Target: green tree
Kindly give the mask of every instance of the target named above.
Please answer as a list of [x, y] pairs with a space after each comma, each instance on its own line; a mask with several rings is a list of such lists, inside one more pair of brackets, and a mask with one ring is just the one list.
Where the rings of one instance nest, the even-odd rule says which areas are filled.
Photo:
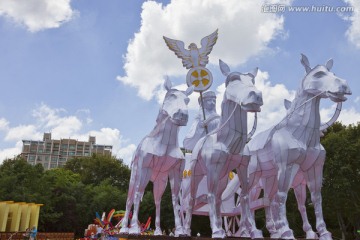
[[43, 167], [39, 164], [34, 166], [30, 165], [24, 160], [19, 155], [13, 159], [8, 159], [4, 161], [0, 167], [0, 200], [11, 200], [21, 202], [38, 202], [41, 197], [41, 192], [39, 191], [39, 187], [41, 182], [41, 178], [44, 171]]
[[357, 234], [356, 230], [360, 228], [360, 143], [360, 124], [345, 126], [339, 123], [335, 123], [328, 131], [322, 141], [327, 153], [324, 169], [324, 182], [322, 191], [323, 195], [323, 206], [327, 224], [329, 229], [333, 232], [334, 236], [342, 237], [342, 239], [354, 239]]
[[121, 189], [125, 189], [127, 190], [129, 182], [130, 176], [130, 170], [128, 166], [124, 164], [121, 159], [117, 159], [114, 157], [94, 154], [89, 157], [78, 157], [68, 160], [65, 165], [64, 168], [72, 171], [79, 174], [81, 177], [81, 181], [85, 184], [91, 184], [98, 185], [105, 180], [109, 180], [108, 183]]
[[76, 233], [83, 232], [85, 222], [91, 221], [89, 210], [84, 209], [84, 203], [89, 201], [88, 196], [91, 197], [91, 192], [80, 180], [80, 175], [68, 170], [61, 168], [46, 171], [43, 176], [42, 192], [44, 196], [44, 205], [41, 209], [41, 226], [46, 231], [76, 231]]

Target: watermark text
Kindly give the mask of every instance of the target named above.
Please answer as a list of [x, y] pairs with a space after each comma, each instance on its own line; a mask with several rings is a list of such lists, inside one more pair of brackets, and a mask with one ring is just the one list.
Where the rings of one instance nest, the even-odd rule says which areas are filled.
[[264, 13], [277, 13], [294, 12], [294, 13], [298, 12], [321, 13], [345, 13], [354, 12], [354, 7], [350, 6], [336, 6], [322, 5], [300, 6], [291, 6], [279, 4], [266, 4], [262, 5], [261, 10]]

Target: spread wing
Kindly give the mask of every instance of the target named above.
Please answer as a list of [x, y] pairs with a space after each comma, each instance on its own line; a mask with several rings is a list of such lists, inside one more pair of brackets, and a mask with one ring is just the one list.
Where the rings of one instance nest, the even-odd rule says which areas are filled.
[[173, 51], [177, 57], [182, 59], [183, 66], [187, 68], [188, 69], [192, 67], [193, 65], [192, 61], [191, 60], [191, 56], [190, 51], [185, 49], [184, 46], [184, 42], [177, 40], [171, 39], [164, 36], [163, 37], [169, 49]]
[[212, 50], [217, 40], [218, 36], [218, 28], [215, 32], [205, 37], [201, 40], [201, 47], [199, 50], [200, 65], [203, 66], [205, 66], [208, 62], [208, 56]]

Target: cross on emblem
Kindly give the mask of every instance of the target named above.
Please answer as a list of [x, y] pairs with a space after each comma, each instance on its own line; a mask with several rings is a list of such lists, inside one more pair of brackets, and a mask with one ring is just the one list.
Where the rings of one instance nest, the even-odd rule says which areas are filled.
[[201, 92], [206, 90], [209, 89], [212, 84], [213, 80], [212, 74], [211, 73], [208, 69], [204, 67], [199, 66], [190, 69], [186, 77], [188, 87], [189, 86], [193, 85], [194, 87], [194, 91]]

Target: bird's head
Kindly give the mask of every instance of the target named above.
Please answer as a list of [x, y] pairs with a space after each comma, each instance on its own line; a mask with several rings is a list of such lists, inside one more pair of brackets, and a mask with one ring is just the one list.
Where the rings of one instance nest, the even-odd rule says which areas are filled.
[[197, 49], [197, 45], [195, 43], [191, 43], [188, 47], [189, 50], [196, 50]]

